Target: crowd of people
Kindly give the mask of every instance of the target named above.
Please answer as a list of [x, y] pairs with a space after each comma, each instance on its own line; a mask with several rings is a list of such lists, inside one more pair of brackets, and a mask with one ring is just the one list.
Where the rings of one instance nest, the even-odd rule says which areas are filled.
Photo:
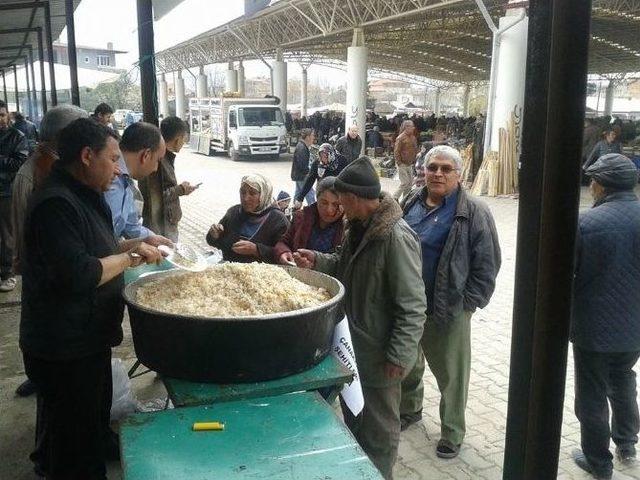
[[[378, 174], [369, 158], [360, 154], [363, 148], [359, 128], [352, 126], [333, 146], [318, 135], [319, 146], [315, 154], [316, 131], [302, 128], [292, 163], [293, 199], [283, 191], [275, 199], [271, 180], [257, 173], [241, 178], [238, 201], [206, 232], [206, 243], [220, 250], [225, 261], [275, 263], [319, 270], [337, 277], [345, 286], [344, 308], [351, 331], [364, 397], [364, 410], [358, 415], [343, 407], [345, 423], [385, 479], [392, 479], [401, 431], [422, 418], [423, 407], [436, 410], [436, 405], [424, 405], [422, 378], [428, 365], [440, 389], [440, 436], [434, 448], [437, 456], [446, 460], [458, 456], [466, 434], [465, 414], [471, 367], [471, 317], [476, 310], [489, 304], [502, 259], [494, 218], [485, 203], [467, 193], [461, 186], [462, 159], [458, 150], [448, 145], [417, 146], [415, 120], [403, 119], [395, 146], [395, 158], [402, 171], [400, 189], [392, 195], [382, 191]], [[108, 423], [111, 400], [111, 349], [123, 340], [123, 272], [142, 263], [158, 263], [165, 255], [158, 246], [171, 246], [179, 239], [180, 197], [194, 192], [200, 186], [177, 181], [175, 164], [188, 128], [179, 117], [165, 117], [159, 127], [143, 122], [132, 123], [121, 136], [109, 126], [109, 115], [96, 109], [93, 116], [74, 106], [50, 108], [41, 123], [39, 139], [31, 156], [25, 134], [9, 125], [6, 103], [0, 102], [0, 292], [15, 286], [15, 271], [23, 278], [20, 343], [28, 381], [19, 388], [38, 392], [36, 447], [31, 457], [37, 473], [48, 478], [106, 479], [105, 460], [119, 458], [118, 439]], [[614, 398], [614, 438], [622, 458], [634, 458], [639, 425], [632, 368], [640, 354], [639, 312], [640, 262], [633, 248], [640, 239], [640, 203], [632, 190], [637, 182], [637, 170], [630, 160], [601, 146], [602, 156], [585, 166], [596, 201], [595, 208], [581, 217], [576, 284], [576, 309], [572, 330], [576, 360], [576, 410], [582, 426], [582, 449], [575, 462], [603, 478], [611, 478], [606, 398]], [[611, 264], [626, 270], [624, 287], [614, 271], [602, 278], [602, 254], [609, 255]], [[609, 316], [598, 313], [612, 301], [621, 307]], [[604, 335], [620, 324], [634, 329]], [[629, 247], [608, 249], [609, 242]], [[286, 215], [293, 200], [293, 218]], [[413, 168], [423, 173], [414, 179]]]

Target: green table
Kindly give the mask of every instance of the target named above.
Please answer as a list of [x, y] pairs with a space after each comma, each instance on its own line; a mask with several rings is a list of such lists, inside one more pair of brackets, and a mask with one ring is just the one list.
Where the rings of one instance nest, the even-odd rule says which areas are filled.
[[[123, 474], [125, 480], [214, 480], [253, 479], [321, 480], [339, 479], [378, 480], [383, 479], [346, 427], [336, 416], [332, 409], [317, 393], [306, 392], [279, 396], [133, 415], [127, 418], [120, 427]], [[220, 421], [225, 423], [225, 431], [192, 432], [192, 423], [204, 421]]]
[[176, 407], [202, 405], [261, 397], [281, 395], [293, 392], [321, 390], [330, 404], [344, 385], [352, 380], [353, 374], [332, 356], [328, 355], [320, 364], [304, 372], [279, 379], [265, 382], [230, 384], [197, 383], [171, 378], [162, 378], [171, 400]]

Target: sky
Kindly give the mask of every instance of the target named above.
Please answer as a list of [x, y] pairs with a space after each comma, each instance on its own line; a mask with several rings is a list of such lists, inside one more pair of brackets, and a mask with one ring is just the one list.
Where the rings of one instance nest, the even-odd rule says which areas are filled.
[[[117, 67], [130, 69], [138, 59], [137, 16], [135, 0], [82, 0], [75, 13], [76, 44], [106, 48], [108, 41], [113, 43], [114, 49], [127, 51], [127, 54], [117, 56]], [[154, 24], [155, 50], [161, 51], [243, 15], [244, 11], [244, 0], [185, 0], [164, 17]], [[346, 83], [346, 74], [334, 69], [313, 65], [309, 70], [309, 81], [316, 83], [321, 82], [336, 86]], [[267, 67], [259, 61], [245, 63], [246, 78], [269, 75]], [[289, 78], [300, 77], [300, 68], [294, 64], [288, 66]], [[61, 33], [60, 42], [66, 43], [66, 28]]]

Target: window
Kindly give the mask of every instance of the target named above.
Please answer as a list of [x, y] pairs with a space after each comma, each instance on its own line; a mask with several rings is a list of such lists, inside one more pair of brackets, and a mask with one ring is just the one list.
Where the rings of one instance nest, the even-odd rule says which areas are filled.
[[97, 55], [97, 64], [100, 66], [110, 66], [110, 57], [106, 55]]
[[87, 58], [86, 55], [84, 58], [84, 62], [88, 64], [90, 60], [88, 56]]

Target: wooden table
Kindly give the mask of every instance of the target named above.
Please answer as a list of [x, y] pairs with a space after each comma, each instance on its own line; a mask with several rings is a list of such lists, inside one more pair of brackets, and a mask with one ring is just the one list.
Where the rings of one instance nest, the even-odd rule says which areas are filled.
[[281, 395], [294, 392], [319, 390], [329, 403], [332, 403], [343, 386], [351, 381], [353, 377], [352, 373], [332, 356], [328, 355], [320, 364], [304, 372], [279, 379], [262, 382], [229, 384], [197, 383], [166, 377], [161, 378], [175, 407], [183, 407], [210, 404], [261, 397]]
[[[323, 480], [336, 479], [381, 480], [381, 476], [344, 424], [338, 419], [332, 409], [317, 393], [304, 392], [278, 396], [139, 414], [128, 417], [121, 426], [121, 439], [123, 474], [125, 480], [213, 480], [254, 479]], [[218, 421], [225, 423], [225, 431], [192, 431], [193, 422]]]

